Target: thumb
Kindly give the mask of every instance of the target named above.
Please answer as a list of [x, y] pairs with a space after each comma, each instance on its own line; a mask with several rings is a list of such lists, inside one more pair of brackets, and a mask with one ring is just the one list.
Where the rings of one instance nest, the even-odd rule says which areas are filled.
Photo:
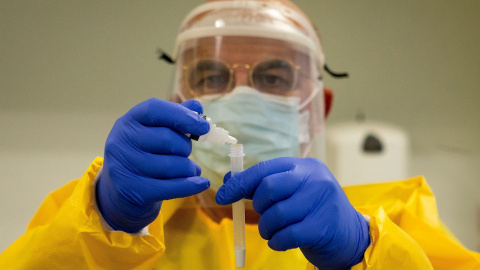
[[183, 106], [200, 114], [203, 114], [203, 108], [200, 102], [197, 100], [191, 99], [193, 100], [188, 100], [182, 103]]

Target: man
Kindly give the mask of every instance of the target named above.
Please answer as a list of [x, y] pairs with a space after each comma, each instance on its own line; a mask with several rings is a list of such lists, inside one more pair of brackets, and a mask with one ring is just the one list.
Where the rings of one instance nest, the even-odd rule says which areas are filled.
[[[433, 196], [421, 177], [396, 183], [369, 185], [342, 189], [328, 169], [319, 159], [312, 158], [314, 144], [320, 145], [331, 93], [323, 89], [322, 82], [324, 59], [319, 39], [307, 17], [288, 0], [272, 1], [210, 1], [193, 10], [182, 23], [176, 46], [176, 77], [172, 102], [151, 99], [139, 104], [117, 120], [107, 139], [104, 159], [97, 158], [82, 178], [68, 184], [48, 197], [30, 224], [26, 233], [1, 255], [0, 264], [10, 268], [169, 269], [235, 269], [230, 204], [242, 198], [250, 199], [246, 213], [246, 269], [360, 269], [375, 268], [388, 269], [471, 268], [480, 267], [479, 255], [465, 249], [444, 230], [436, 214]], [[186, 134], [200, 136], [208, 133], [210, 126], [200, 113], [210, 116], [217, 125], [226, 129], [245, 146], [245, 171], [229, 177], [228, 146], [211, 143], [192, 143]]]

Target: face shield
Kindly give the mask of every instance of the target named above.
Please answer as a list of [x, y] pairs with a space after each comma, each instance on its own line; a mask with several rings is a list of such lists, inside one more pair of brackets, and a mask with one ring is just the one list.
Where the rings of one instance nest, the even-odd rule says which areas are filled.
[[[176, 43], [176, 71], [173, 100], [179, 102], [191, 99], [198, 99], [204, 107], [204, 113], [212, 119], [218, 126], [226, 129], [244, 145], [245, 159], [245, 168], [261, 161], [277, 157], [286, 156], [308, 157], [312, 155], [312, 146], [315, 136], [324, 131], [324, 106], [322, 81], [323, 53], [316, 33], [308, 20], [293, 9], [276, 2], [246, 1], [219, 1], [204, 4], [193, 10], [182, 23]], [[229, 171], [228, 146], [221, 147], [207, 143], [199, 143], [193, 147], [192, 157], [202, 168], [202, 174], [210, 179], [217, 178], [223, 179], [223, 174]], [[217, 186], [212, 180], [212, 186], [215, 190]]]

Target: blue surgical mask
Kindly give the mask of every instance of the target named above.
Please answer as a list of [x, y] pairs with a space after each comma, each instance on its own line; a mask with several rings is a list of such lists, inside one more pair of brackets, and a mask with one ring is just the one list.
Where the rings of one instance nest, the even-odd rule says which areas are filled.
[[[305, 134], [304, 130], [308, 125], [308, 115], [299, 116], [299, 97], [284, 97], [262, 93], [252, 88], [245, 86], [239, 86], [229, 93], [222, 96], [204, 96], [199, 99], [203, 106], [205, 115], [211, 118], [216, 125], [229, 131], [232, 136], [238, 139], [238, 143], [243, 144], [245, 153], [244, 164], [245, 169], [259, 162], [278, 157], [290, 156], [296, 157], [300, 155], [299, 134]], [[230, 171], [229, 144], [221, 145], [209, 142], [197, 143], [193, 144], [192, 156], [202, 169], [202, 175], [211, 181], [211, 188], [217, 190], [223, 183], [223, 175]]]

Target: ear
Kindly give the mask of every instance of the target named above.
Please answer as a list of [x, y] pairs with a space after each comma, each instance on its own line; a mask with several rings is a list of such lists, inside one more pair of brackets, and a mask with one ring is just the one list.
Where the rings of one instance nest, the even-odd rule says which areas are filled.
[[333, 102], [333, 92], [330, 88], [324, 87], [324, 92], [325, 110], [325, 119], [327, 118], [331, 110], [331, 109]]

